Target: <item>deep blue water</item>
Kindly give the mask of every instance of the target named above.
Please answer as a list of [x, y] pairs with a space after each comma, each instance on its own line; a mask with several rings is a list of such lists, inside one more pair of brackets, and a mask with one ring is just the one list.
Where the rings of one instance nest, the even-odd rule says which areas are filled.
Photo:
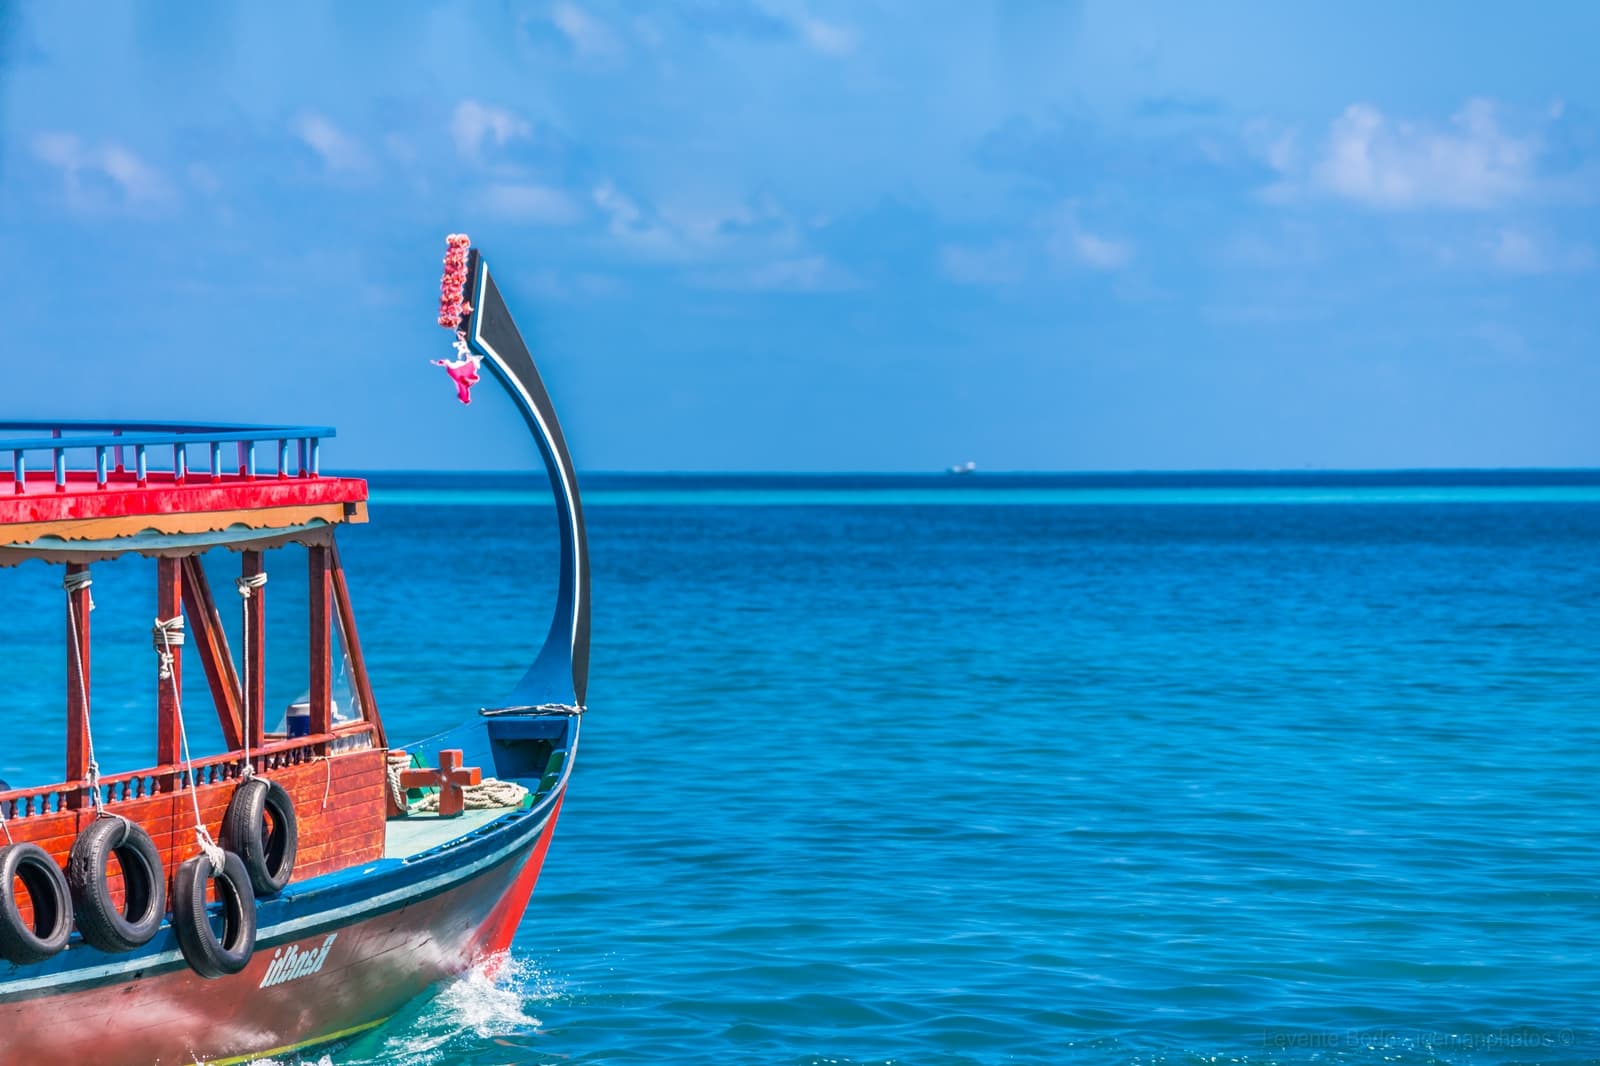
[[[1588, 472], [1460, 475], [1235, 475], [1129, 479], [589, 479], [595, 636], [589, 719], [568, 802], [507, 978], [463, 982], [332, 1061], [336, 1063], [1558, 1063], [1600, 1060], [1600, 477]], [[548, 514], [527, 511], [514, 481], [375, 478], [372, 522], [342, 540], [379, 701], [393, 737], [428, 733], [510, 687], [545, 624], [548, 587]], [[0, 608], [9, 620], [6, 720], [43, 719], [0, 746], [0, 773], [16, 783], [59, 775], [60, 576], [35, 563], [0, 575]], [[149, 562], [97, 567], [96, 737], [110, 766], [150, 757]], [[274, 567], [275, 664], [291, 667], [298, 559]], [[287, 700], [304, 671], [276, 680]]]

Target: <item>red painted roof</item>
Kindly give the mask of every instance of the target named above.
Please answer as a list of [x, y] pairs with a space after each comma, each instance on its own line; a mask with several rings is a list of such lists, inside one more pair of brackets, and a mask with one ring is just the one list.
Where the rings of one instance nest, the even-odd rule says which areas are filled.
[[142, 487], [132, 472], [110, 473], [104, 486], [98, 486], [93, 471], [69, 471], [64, 486], [59, 488], [50, 472], [29, 473], [23, 492], [9, 491], [0, 484], [0, 525], [134, 516], [263, 509], [280, 507], [359, 503], [367, 500], [367, 485], [364, 479], [321, 476], [267, 476], [190, 474], [179, 483], [169, 471], [151, 471]]

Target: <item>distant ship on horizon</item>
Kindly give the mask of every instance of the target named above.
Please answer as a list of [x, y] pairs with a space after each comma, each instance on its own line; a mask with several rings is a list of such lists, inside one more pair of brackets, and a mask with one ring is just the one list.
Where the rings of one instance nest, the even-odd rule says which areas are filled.
[[975, 473], [977, 469], [977, 464], [973, 461], [969, 461], [949, 467], [946, 472], [952, 475], [969, 475]]

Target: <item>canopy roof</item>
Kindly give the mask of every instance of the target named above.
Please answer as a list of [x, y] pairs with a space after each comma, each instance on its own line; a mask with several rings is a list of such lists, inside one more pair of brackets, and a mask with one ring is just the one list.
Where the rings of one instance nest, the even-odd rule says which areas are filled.
[[[335, 434], [330, 427], [158, 423], [0, 422], [0, 457], [10, 455], [13, 475], [10, 493], [0, 486], [0, 565], [26, 558], [158, 550], [184, 552], [233, 540], [259, 542], [264, 530], [291, 534], [366, 519], [367, 486], [363, 479], [320, 476], [320, 441]], [[271, 454], [267, 464], [257, 469], [257, 448]], [[29, 459], [39, 462], [40, 470], [28, 470]]]

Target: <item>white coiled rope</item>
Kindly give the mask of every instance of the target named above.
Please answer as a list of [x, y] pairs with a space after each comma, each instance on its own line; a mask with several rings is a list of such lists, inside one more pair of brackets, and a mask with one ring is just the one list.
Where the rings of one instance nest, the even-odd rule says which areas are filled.
[[[519, 784], [494, 778], [485, 778], [479, 784], [462, 786], [464, 808], [470, 810], [517, 807], [530, 791]], [[439, 803], [439, 792], [434, 792], [425, 796], [413, 809], [419, 812], [437, 811]]]
[[181, 613], [168, 620], [155, 619], [152, 630], [152, 643], [159, 656], [159, 679], [166, 680], [173, 678], [174, 657], [171, 648], [184, 646], [186, 640], [183, 615]]
[[400, 772], [410, 766], [410, 757], [403, 753], [389, 752], [386, 758], [386, 772], [387, 782], [394, 805], [403, 812], [407, 810], [408, 803], [407, 790], [401, 785]]

